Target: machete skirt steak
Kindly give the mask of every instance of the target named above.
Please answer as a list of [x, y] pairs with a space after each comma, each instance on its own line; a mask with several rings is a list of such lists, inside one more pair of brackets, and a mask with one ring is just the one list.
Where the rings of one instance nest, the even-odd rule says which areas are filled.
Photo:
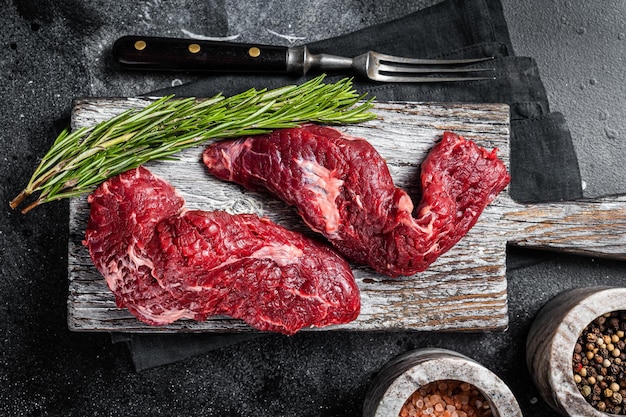
[[442, 139], [434, 146], [421, 166], [421, 200], [415, 211], [412, 200], [405, 191], [395, 186], [385, 161], [370, 143], [364, 139], [352, 137], [332, 128], [311, 124], [295, 128], [283, 129], [267, 134], [217, 142], [208, 146], [203, 155], [204, 163], [212, 174], [221, 179], [234, 182], [254, 191], [268, 191], [296, 208], [304, 221], [311, 229], [324, 235], [341, 254], [349, 259], [369, 266], [378, 272], [392, 277], [412, 275], [423, 270], [460, 240], [476, 222], [483, 210], [511, 180], [505, 166], [496, 156], [496, 149], [488, 151], [473, 142], [451, 132], [445, 132]]
[[325, 245], [252, 214], [231, 215], [222, 211], [185, 210], [183, 199], [173, 187], [144, 168], [139, 167], [107, 180], [89, 198], [90, 214], [84, 242], [96, 267], [104, 277], [116, 300], [117, 307], [125, 307], [140, 320], [151, 325], [165, 325], [182, 318], [202, 321], [213, 315], [226, 315], [240, 319], [260, 330], [292, 334], [304, 327], [318, 327], [349, 322], [358, 316], [360, 308], [359, 291], [350, 268], [346, 261]]

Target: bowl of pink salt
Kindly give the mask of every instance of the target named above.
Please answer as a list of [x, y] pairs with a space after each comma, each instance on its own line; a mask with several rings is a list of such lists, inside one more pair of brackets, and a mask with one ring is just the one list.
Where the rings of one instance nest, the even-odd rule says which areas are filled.
[[505, 383], [495, 374], [474, 360], [457, 352], [444, 349], [429, 348], [410, 351], [393, 359], [383, 367], [374, 379], [367, 394], [363, 410], [364, 417], [508, 417], [522, 417], [522, 412], [513, 394]]

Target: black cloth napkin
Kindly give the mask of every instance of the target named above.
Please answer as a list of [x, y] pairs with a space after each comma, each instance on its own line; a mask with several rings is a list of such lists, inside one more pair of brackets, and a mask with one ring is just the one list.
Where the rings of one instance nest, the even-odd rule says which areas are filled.
[[[309, 44], [310, 51], [352, 56], [369, 50], [401, 56], [427, 58], [461, 58], [495, 56], [495, 60], [480, 65], [495, 65], [497, 80], [428, 84], [375, 83], [368, 80], [355, 79], [355, 88], [382, 101], [389, 100], [445, 102], [503, 103], [511, 105], [511, 198], [521, 202], [541, 202], [581, 198], [582, 192], [578, 163], [564, 116], [551, 111], [536, 63], [532, 58], [515, 56], [500, 0], [447, 0], [396, 20], [366, 28], [350, 34]], [[136, 369], [140, 370], [177, 361], [192, 356], [259, 337], [257, 333], [245, 334], [197, 334], [175, 335], [113, 334], [113, 342], [124, 341], [128, 343]], [[250, 88], [274, 88], [287, 84], [300, 83], [317, 74], [302, 77], [230, 74], [226, 75], [213, 75], [199, 81], [174, 88], [153, 92], [149, 95], [175, 94], [179, 96], [209, 97], [219, 92], [232, 95]], [[337, 73], [327, 78], [329, 82], [347, 76]]]

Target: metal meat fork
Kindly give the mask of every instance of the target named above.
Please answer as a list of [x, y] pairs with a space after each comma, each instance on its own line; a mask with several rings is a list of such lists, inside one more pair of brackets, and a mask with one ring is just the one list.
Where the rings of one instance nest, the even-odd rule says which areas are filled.
[[443, 60], [408, 58], [393, 56], [370, 51], [352, 58], [338, 56], [326, 54], [310, 54], [305, 46], [294, 52], [303, 55], [303, 59], [299, 56], [293, 59], [293, 66], [305, 73], [310, 68], [316, 68], [322, 70], [338, 70], [351, 69], [360, 75], [376, 81], [385, 82], [410, 82], [415, 83], [464, 81], [494, 79], [494, 76], [463, 75], [469, 73], [477, 73], [495, 70], [491, 68], [472, 68], [467, 65], [494, 59], [493, 57], [451, 60]]
[[492, 57], [452, 60], [438, 60], [407, 58], [391, 56], [370, 51], [352, 58], [326, 54], [311, 54], [306, 46], [290, 48], [286, 47], [188, 39], [133, 36], [124, 36], [116, 41], [113, 48], [114, 59], [121, 66], [128, 69], [190, 71], [279, 73], [306, 74], [309, 70], [332, 71], [351, 70], [372, 80], [383, 82], [411, 82], [415, 83], [465, 81], [495, 79], [495, 75], [487, 75], [493, 68], [477, 68], [469, 65], [494, 59]]

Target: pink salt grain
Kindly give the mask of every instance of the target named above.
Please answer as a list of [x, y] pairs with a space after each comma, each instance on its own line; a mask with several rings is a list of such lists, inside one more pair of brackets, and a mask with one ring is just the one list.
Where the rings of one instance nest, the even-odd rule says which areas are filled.
[[491, 409], [488, 403], [480, 391], [468, 383], [452, 380], [435, 381], [422, 387], [417, 390], [407, 399], [400, 412], [399, 417], [492, 417]]

